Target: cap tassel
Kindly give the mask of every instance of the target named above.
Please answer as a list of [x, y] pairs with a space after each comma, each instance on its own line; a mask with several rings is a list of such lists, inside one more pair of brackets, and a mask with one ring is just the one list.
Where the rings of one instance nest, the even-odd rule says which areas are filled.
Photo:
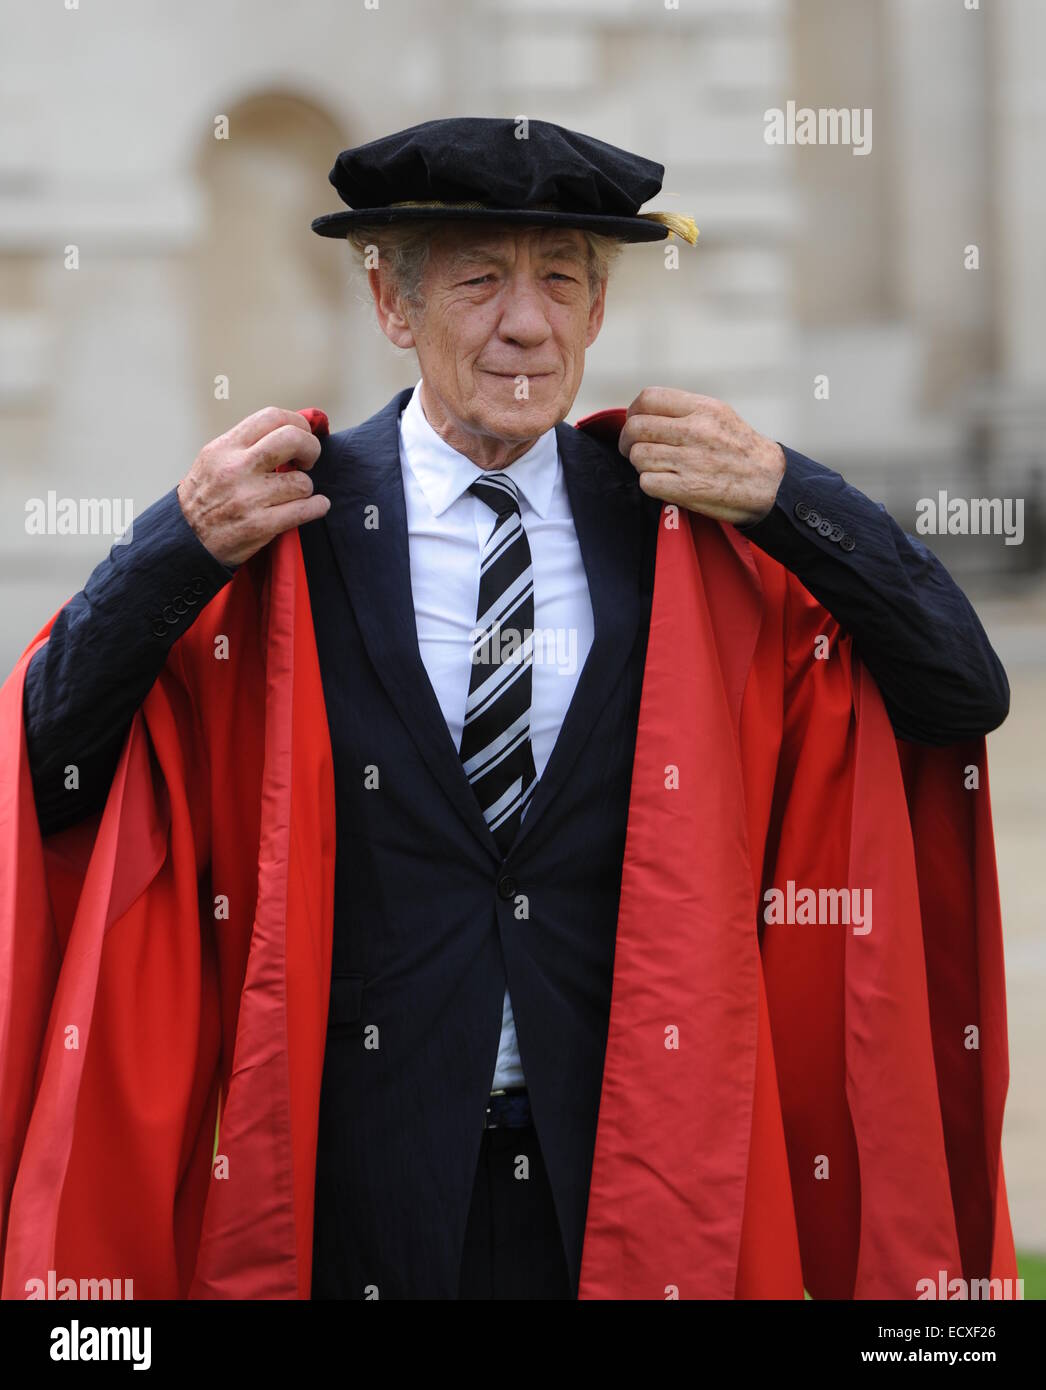
[[668, 228], [670, 234], [674, 233], [692, 245], [696, 244], [699, 235], [699, 231], [693, 219], [677, 213], [657, 211], [638, 213], [638, 217], [658, 222]]

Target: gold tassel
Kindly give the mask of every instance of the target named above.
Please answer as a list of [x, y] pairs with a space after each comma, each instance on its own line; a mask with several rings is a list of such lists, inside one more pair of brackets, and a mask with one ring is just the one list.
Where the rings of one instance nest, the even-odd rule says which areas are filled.
[[675, 233], [690, 244], [695, 245], [699, 235], [699, 231], [693, 219], [682, 215], [670, 212], [653, 211], [636, 214], [640, 217], [657, 222], [669, 228], [669, 234]]

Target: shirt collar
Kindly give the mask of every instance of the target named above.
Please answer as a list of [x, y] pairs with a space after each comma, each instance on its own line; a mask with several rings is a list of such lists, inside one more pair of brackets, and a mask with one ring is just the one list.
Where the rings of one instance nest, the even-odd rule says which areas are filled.
[[[427, 420], [421, 402], [419, 381], [402, 413], [399, 421], [401, 452], [420, 488], [433, 515], [439, 516], [461, 497], [475, 479], [490, 475], [444, 441]], [[543, 519], [549, 510], [560, 467], [555, 429], [550, 427], [525, 454], [500, 472], [514, 483], [531, 508]]]

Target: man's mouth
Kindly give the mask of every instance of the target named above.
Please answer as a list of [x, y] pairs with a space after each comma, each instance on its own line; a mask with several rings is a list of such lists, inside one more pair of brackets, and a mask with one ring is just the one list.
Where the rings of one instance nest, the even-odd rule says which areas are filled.
[[555, 374], [551, 371], [541, 372], [530, 372], [522, 371], [510, 372], [496, 371], [489, 369], [481, 369], [487, 374], [507, 380], [515, 381], [520, 378], [530, 381], [551, 377]]

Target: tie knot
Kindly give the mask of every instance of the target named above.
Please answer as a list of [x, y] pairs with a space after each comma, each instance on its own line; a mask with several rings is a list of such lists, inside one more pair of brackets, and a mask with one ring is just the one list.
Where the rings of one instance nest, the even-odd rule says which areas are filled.
[[468, 491], [481, 500], [501, 517], [513, 514], [520, 515], [520, 509], [517, 489], [511, 480], [501, 475], [479, 478], [471, 484]]

